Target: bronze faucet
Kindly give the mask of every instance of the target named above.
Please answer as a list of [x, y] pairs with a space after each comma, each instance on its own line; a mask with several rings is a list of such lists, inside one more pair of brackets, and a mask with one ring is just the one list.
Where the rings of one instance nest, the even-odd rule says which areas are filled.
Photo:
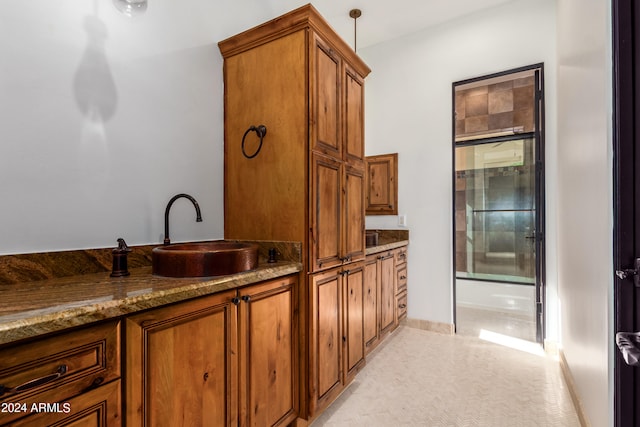
[[165, 213], [164, 234], [164, 245], [170, 245], [169, 230], [169, 215], [170, 209], [172, 205], [177, 199], [182, 198], [186, 198], [190, 200], [193, 204], [196, 210], [197, 217], [196, 218], [196, 222], [202, 222], [201, 212], [198, 204], [196, 200], [191, 196], [187, 194], [182, 193], [178, 194], [171, 198], [166, 207]]

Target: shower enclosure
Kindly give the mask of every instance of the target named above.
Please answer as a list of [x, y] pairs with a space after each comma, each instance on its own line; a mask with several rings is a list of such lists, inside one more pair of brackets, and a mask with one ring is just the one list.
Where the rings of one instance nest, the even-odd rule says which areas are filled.
[[535, 184], [534, 138], [497, 141], [474, 145], [456, 147], [456, 235], [461, 237], [457, 239], [456, 264], [456, 277], [461, 278], [535, 284]]
[[[456, 282], [456, 306], [465, 308], [468, 316], [469, 305], [486, 309], [502, 310], [515, 315], [519, 297], [535, 328], [535, 341], [542, 342], [544, 337], [544, 201], [543, 66], [537, 64], [532, 66], [453, 83], [454, 231], [454, 271]], [[501, 307], [502, 302], [513, 303], [514, 307]]]

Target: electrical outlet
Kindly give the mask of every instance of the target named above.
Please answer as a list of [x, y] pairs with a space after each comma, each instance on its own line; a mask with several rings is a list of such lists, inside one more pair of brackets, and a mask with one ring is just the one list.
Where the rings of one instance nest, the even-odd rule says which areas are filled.
[[398, 225], [404, 227], [408, 226], [407, 225], [407, 219], [406, 214], [401, 214], [403, 215], [398, 215]]

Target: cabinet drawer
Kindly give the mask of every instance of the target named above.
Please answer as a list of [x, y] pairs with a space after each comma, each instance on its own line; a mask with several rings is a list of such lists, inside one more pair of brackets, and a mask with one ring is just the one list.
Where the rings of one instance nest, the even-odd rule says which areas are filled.
[[396, 249], [395, 254], [395, 259], [396, 265], [405, 264], [407, 260], [407, 246]]
[[397, 276], [397, 282], [396, 280], [397, 286], [396, 293], [398, 294], [402, 292], [407, 290], [407, 271], [406, 264], [404, 265], [399, 267], [396, 272]]
[[389, 258], [393, 258], [396, 256], [394, 251], [385, 251], [375, 254], [375, 255], [378, 260], [385, 260]]
[[407, 293], [406, 291], [402, 293], [397, 295], [397, 317], [398, 321], [405, 318], [407, 315]]
[[[5, 405], [18, 403], [29, 408], [34, 404], [63, 402], [88, 390], [120, 377], [119, 320], [15, 346], [0, 348], [0, 402]], [[1, 412], [0, 417], [0, 426], [31, 413], [11, 412]]]
[[72, 398], [62, 403], [50, 405], [48, 409], [41, 407], [38, 412], [12, 423], [12, 427], [19, 427], [64, 426], [93, 426], [118, 427], [122, 426], [121, 405], [121, 383], [119, 379], [103, 386], [92, 389], [78, 396]]

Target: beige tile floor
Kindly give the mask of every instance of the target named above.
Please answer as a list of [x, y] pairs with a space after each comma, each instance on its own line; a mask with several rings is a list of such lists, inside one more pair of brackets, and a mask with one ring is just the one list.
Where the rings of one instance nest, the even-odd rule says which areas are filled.
[[536, 327], [534, 315], [527, 315], [517, 312], [509, 312], [494, 310], [489, 310], [480, 308], [458, 305], [456, 308], [456, 332], [460, 335], [465, 335], [478, 337], [483, 329], [520, 339], [535, 342], [536, 340]]
[[580, 426], [579, 422], [568, 391], [563, 380], [558, 362], [550, 357], [537, 355], [506, 347], [469, 336], [451, 336], [400, 326], [368, 359], [365, 367], [342, 395], [313, 423], [313, 427], [328, 426], [432, 426], [436, 427], [463, 426], [515, 427], [536, 426]]

